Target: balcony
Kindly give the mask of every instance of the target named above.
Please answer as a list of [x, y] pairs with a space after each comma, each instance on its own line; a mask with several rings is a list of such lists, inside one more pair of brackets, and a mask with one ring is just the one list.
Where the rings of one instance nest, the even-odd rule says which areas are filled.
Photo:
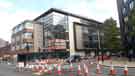
[[25, 38], [24, 37], [23, 42], [26, 42], [33, 43], [34, 40], [31, 38]]

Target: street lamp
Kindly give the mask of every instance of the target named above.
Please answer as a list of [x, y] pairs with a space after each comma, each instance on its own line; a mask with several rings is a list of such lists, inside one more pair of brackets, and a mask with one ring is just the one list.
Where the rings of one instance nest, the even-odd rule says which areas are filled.
[[29, 48], [29, 44], [30, 43], [26, 42], [26, 50], [27, 52], [26, 57], [26, 61], [28, 61], [28, 55], [30, 47]]
[[[101, 42], [100, 35], [100, 31], [98, 27], [97, 31], [98, 41], [98, 52], [100, 49], [101, 51], [101, 53], [102, 63], [104, 61], [103, 56], [103, 50], [101, 50], [101, 48]], [[98, 55], [99, 55], [99, 54], [98, 53]], [[98, 57], [99, 59], [99, 56]]]

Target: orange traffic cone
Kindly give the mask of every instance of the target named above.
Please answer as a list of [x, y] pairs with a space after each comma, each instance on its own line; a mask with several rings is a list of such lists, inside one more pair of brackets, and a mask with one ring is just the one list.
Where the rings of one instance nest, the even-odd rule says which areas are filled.
[[111, 65], [110, 68], [110, 75], [116, 75], [116, 72], [113, 65]]
[[43, 74], [43, 70], [41, 65], [37, 65], [36, 69], [37, 67], [37, 71], [33, 74], [39, 75], [42, 75]]
[[70, 64], [70, 69], [69, 67], [70, 71], [73, 71], [73, 66], [71, 62]]
[[48, 66], [48, 74], [51, 74], [52, 73], [52, 69], [51, 66]]
[[81, 68], [79, 63], [78, 65], [78, 71], [77, 69], [78, 75], [81, 75]]
[[48, 65], [46, 63], [44, 66], [43, 72], [46, 73], [48, 72]]
[[128, 66], [126, 65], [124, 65], [124, 75], [128, 76], [126, 75], [128, 75]]
[[61, 70], [61, 66], [62, 65], [58, 64], [58, 67], [57, 71], [58, 75], [61, 75], [62, 74]]
[[84, 66], [85, 76], [89, 75], [88, 74], [88, 69], [85, 63]]
[[101, 74], [101, 71], [100, 66], [101, 65], [97, 64], [96, 72], [97, 74]]

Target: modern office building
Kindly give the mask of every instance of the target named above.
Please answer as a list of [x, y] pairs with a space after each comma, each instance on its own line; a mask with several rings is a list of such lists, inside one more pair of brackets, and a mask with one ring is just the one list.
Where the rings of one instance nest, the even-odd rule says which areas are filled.
[[102, 28], [102, 23], [98, 22], [98, 21], [83, 17], [75, 14], [69, 13], [65, 11], [54, 8], [51, 8], [46, 12], [42, 14], [33, 20], [34, 22], [38, 22], [42, 24], [43, 26], [43, 46], [42, 50], [45, 51], [50, 51], [48, 52], [55, 51], [55, 52], [62, 51], [69, 51], [70, 53], [70, 55], [77, 53], [80, 54], [86, 54], [86, 53], [91, 51], [92, 50], [97, 49], [102, 47], [103, 39], [103, 34], [100, 30], [101, 26]]
[[132, 25], [131, 26], [129, 22], [128, 19], [129, 21], [128, 17], [130, 14], [130, 13], [134, 7], [135, 5], [135, 0], [117, 0], [118, 11], [119, 15], [119, 19], [120, 25], [121, 34], [122, 38], [121, 36], [122, 39], [124, 48], [128, 49], [132, 49], [133, 44], [134, 46], [133, 42], [135, 42], [135, 39], [133, 37], [129, 36], [129, 32], [131, 32], [133, 28]]
[[19, 24], [12, 29], [12, 34], [11, 41], [12, 45], [11, 43], [12, 49], [11, 47], [12, 51], [15, 51], [19, 53], [25, 53], [30, 52], [28, 53], [34, 52], [38, 52], [40, 48], [44, 47], [43, 46], [42, 41], [43, 43], [42, 39], [43, 41], [43, 32], [42, 34], [43, 30], [42, 25], [39, 23], [34, 22], [29, 20], [25, 20], [25, 21]]

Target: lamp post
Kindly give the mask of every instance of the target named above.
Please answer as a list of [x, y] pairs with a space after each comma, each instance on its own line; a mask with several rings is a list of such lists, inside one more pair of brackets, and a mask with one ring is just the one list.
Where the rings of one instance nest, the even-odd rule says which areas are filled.
[[28, 60], [29, 55], [28, 57], [29, 53], [28, 55], [29, 51], [30, 48], [28, 42], [26, 42], [26, 48], [27, 54], [26, 55], [26, 59], [25, 64], [27, 60], [28, 62]]
[[[101, 50], [101, 39], [100, 39], [100, 31], [99, 28], [97, 29], [97, 35], [98, 35], [98, 51], [101, 50], [101, 59], [102, 59], [102, 63], [105, 60], [103, 59], [103, 50]], [[100, 57], [98, 56], [98, 58]], [[99, 53], [99, 52], [98, 52]], [[99, 55], [99, 54], [98, 54]]]
[[97, 33], [98, 45], [97, 56], [99, 61], [99, 51], [101, 47], [100, 46], [100, 36], [99, 29], [97, 29]]

